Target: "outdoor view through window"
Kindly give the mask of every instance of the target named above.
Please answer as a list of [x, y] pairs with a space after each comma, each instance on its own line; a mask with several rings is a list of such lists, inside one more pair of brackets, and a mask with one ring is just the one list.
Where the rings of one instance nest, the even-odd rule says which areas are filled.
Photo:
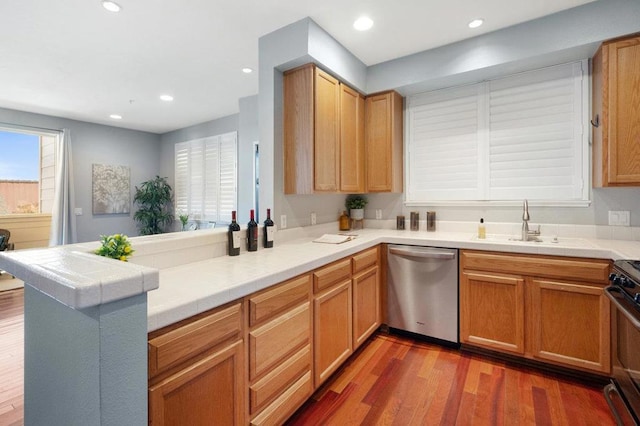
[[0, 130], [0, 215], [19, 214], [50, 213], [53, 195], [55, 168], [55, 142], [57, 138], [53, 135]]

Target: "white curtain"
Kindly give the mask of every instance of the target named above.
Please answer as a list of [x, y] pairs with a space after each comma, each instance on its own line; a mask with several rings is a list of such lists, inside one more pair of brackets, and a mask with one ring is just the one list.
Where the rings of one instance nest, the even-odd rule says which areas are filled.
[[57, 153], [55, 196], [53, 204], [51, 229], [49, 246], [52, 246], [75, 243], [77, 241], [76, 228], [76, 218], [74, 212], [75, 201], [72, 162], [72, 157], [70, 133], [69, 129], [64, 129], [60, 135]]

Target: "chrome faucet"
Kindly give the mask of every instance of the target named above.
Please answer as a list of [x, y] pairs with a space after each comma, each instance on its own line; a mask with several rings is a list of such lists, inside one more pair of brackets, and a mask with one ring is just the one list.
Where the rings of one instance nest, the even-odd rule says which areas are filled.
[[530, 220], [530, 216], [528, 210], [528, 201], [525, 199], [523, 203], [523, 214], [522, 221], [523, 219], [522, 230], [522, 241], [536, 241], [538, 236], [540, 235], [540, 226], [538, 225], [538, 231], [529, 231], [528, 221]]

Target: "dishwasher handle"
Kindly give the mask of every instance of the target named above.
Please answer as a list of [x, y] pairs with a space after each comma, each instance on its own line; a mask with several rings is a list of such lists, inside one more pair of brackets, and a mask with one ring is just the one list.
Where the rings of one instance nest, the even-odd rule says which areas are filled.
[[456, 254], [455, 251], [435, 250], [421, 250], [417, 249], [407, 248], [389, 247], [389, 253], [395, 255], [409, 259], [421, 260], [422, 259], [430, 259], [453, 260]]

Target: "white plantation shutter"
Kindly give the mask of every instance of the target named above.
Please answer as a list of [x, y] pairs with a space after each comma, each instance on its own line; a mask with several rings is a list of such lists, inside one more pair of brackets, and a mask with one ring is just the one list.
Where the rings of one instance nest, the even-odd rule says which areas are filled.
[[237, 132], [231, 132], [226, 134], [179, 143], [175, 145], [175, 201], [177, 213], [184, 212], [189, 214], [191, 218], [198, 218], [205, 221], [230, 222], [231, 218], [231, 211], [237, 209]]
[[409, 99], [410, 135], [407, 194], [408, 200], [442, 200], [475, 199], [479, 196], [478, 178], [478, 154], [481, 111], [478, 94], [479, 87], [475, 85], [429, 93], [428, 96], [416, 96]]
[[583, 75], [586, 70], [586, 60], [533, 71], [469, 86], [420, 94], [411, 97], [408, 102], [408, 159], [407, 204], [440, 201], [505, 201], [526, 199], [552, 202], [571, 202], [588, 200], [588, 191], [583, 182], [588, 177], [587, 140], [584, 127], [587, 120], [587, 82]]

